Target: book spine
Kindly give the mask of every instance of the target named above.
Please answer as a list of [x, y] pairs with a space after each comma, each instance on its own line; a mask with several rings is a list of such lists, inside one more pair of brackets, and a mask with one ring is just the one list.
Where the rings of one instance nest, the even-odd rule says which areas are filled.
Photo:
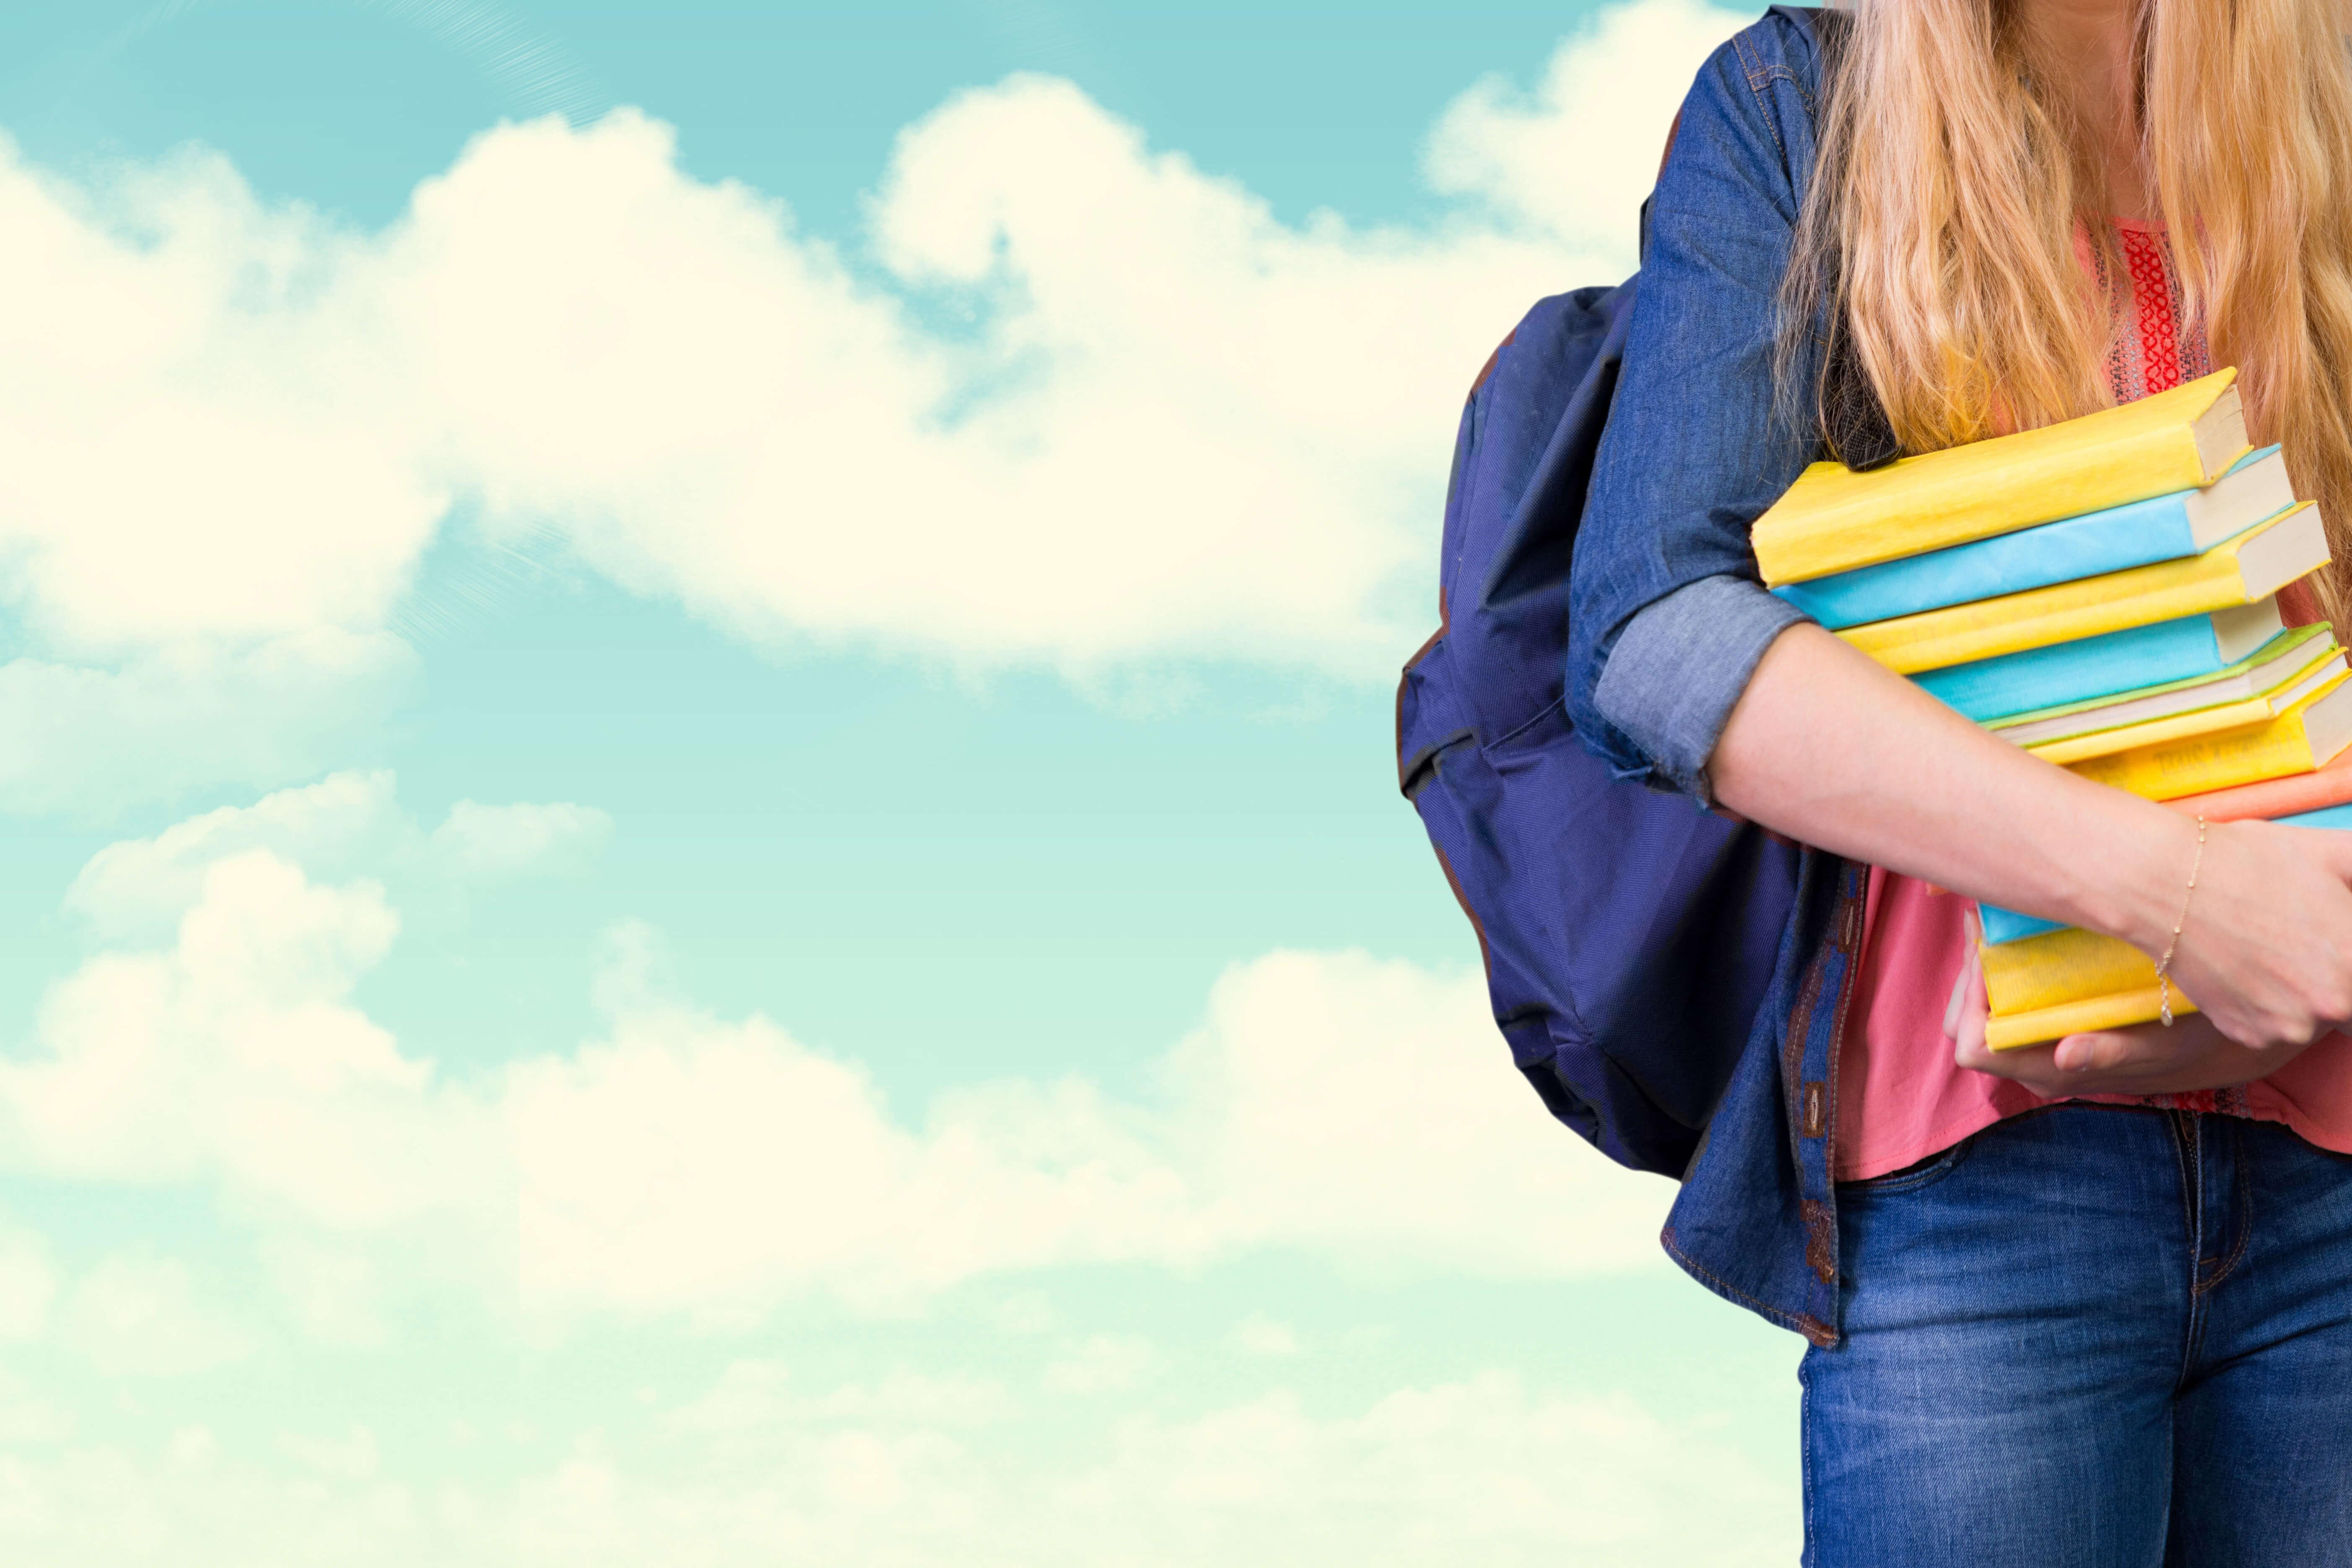
[[2189, 417], [2103, 442], [2090, 449], [2054, 441], [1996, 465], [1937, 465], [1916, 480], [1856, 487], [1807, 517], [1771, 527], [1769, 512], [1751, 535], [1760, 573], [1768, 585], [1801, 581], [2005, 534], [2076, 515], [2207, 484]]
[[1977, 722], [2111, 695], [2140, 687], [2217, 674], [2224, 665], [2210, 617], [2198, 615], [1923, 673], [1914, 677], [1919, 686]]
[[2085, 998], [2154, 987], [2157, 981], [2152, 959], [2128, 943], [2075, 927], [2069, 927], [2009, 944], [1987, 944], [1979, 951], [1990, 1010], [1996, 1016], [2009, 1016], [2043, 1009]]
[[2020, 653], [2205, 612], [2246, 601], [2245, 583], [2233, 550], [2225, 547], [2204, 556], [2171, 561], [1847, 630], [1837, 633], [1888, 668], [1906, 674]]
[[2338, 758], [2315, 772], [2172, 799], [2164, 804], [2185, 814], [2200, 815], [2212, 821], [2266, 821], [2352, 803], [2352, 749], [2346, 750]]
[[[2045, 1009], [1988, 1020], [1987, 1043], [1991, 1050], [2005, 1051], [2057, 1040], [2074, 1033], [2126, 1027], [2156, 1020], [2161, 1017], [2161, 993], [2157, 987], [2086, 999]], [[2174, 1015], [2184, 1016], [2199, 1009], [2174, 987], [2169, 991]]]
[[2030, 755], [2063, 766], [2101, 756], [2268, 722], [2276, 716], [2268, 695], [2219, 705], [2162, 719], [2045, 742], [2025, 747]]
[[1832, 631], [2007, 595], [2196, 554], [2187, 495], [2173, 493], [1968, 544], [1799, 583], [1785, 584], [1771, 591]]
[[2158, 800], [2312, 770], [2313, 760], [2304, 728], [2302, 707], [2305, 704], [2266, 725], [2089, 758], [2069, 766], [2077, 775]]

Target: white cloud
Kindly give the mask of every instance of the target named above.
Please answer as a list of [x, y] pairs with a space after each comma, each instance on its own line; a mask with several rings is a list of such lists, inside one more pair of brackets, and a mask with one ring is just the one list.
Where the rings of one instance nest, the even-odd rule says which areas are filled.
[[365, 1480], [377, 1473], [381, 1457], [373, 1433], [364, 1426], [354, 1425], [340, 1437], [323, 1437], [287, 1434], [280, 1437], [280, 1448], [306, 1467], [324, 1476], [351, 1480]]
[[1250, 1354], [1264, 1356], [1286, 1356], [1297, 1354], [1300, 1348], [1297, 1337], [1289, 1326], [1261, 1314], [1254, 1314], [1236, 1326], [1232, 1338], [1236, 1347]]
[[[607, 1038], [460, 1083], [372, 1020], [352, 998], [401, 926], [367, 856], [442, 852], [395, 805], [388, 776], [349, 776], [205, 816], [100, 852], [75, 883], [74, 907], [125, 936], [48, 988], [28, 1049], [0, 1061], [0, 1163], [47, 1176], [121, 1182], [212, 1184], [310, 1231], [271, 1254], [270, 1270], [307, 1333], [364, 1343], [382, 1325], [368, 1299], [381, 1281], [332, 1238], [389, 1229], [446, 1239], [492, 1290], [541, 1314], [681, 1312], [719, 1322], [752, 1322], [786, 1299], [816, 1291], [869, 1303], [901, 1302], [972, 1278], [1073, 1263], [1123, 1261], [1187, 1268], [1257, 1247], [1302, 1249], [1384, 1270], [1450, 1268], [1531, 1278], [1658, 1265], [1654, 1238], [1672, 1189], [1618, 1171], [1547, 1117], [1496, 1037], [1480, 978], [1348, 953], [1276, 953], [1230, 970], [1212, 991], [1203, 1024], [1170, 1053], [1156, 1096], [1127, 1101], [1081, 1079], [985, 1082], [940, 1095], [914, 1120], [895, 1112], [859, 1066], [812, 1050], [764, 1018], [721, 1020], [648, 993], [644, 933], [597, 983]], [[520, 840], [571, 813], [453, 817], [535, 824]], [[300, 859], [340, 867], [347, 881], [313, 881]]]
[[205, 1296], [188, 1265], [177, 1259], [133, 1251], [110, 1254], [78, 1282], [62, 1307], [61, 1336], [89, 1358], [100, 1376], [110, 1379], [130, 1375], [169, 1376], [202, 1372], [248, 1354], [255, 1347], [222, 1310]]
[[1061, 1313], [1050, 1298], [1040, 1290], [1025, 1290], [1012, 1293], [999, 1301], [988, 1314], [988, 1319], [999, 1332], [1009, 1334], [1032, 1335], [1049, 1333], [1061, 1324]]
[[45, 1328], [59, 1285], [49, 1245], [42, 1235], [0, 1218], [0, 1343], [37, 1338]]
[[[54, 1402], [28, 1387], [18, 1365], [0, 1365], [0, 1448], [55, 1443], [69, 1436], [75, 1425], [67, 1411]], [[0, 1459], [0, 1538], [4, 1538], [13, 1516], [11, 1491], [15, 1478], [6, 1473], [5, 1459]]]
[[848, 1382], [821, 1393], [803, 1393], [793, 1385], [788, 1368], [774, 1360], [743, 1359], [730, 1363], [711, 1389], [663, 1415], [659, 1426], [665, 1434], [691, 1436], [721, 1442], [768, 1440], [779, 1427], [847, 1422], [971, 1427], [1005, 1418], [1016, 1409], [1004, 1386], [994, 1379], [965, 1374], [932, 1375], [902, 1368], [876, 1382]]
[[[450, 413], [449, 446], [498, 518], [562, 528], [596, 565], [643, 591], [671, 594], [747, 636], [904, 648], [975, 663], [1085, 667], [1174, 654], [1267, 660], [1360, 673], [1392, 662], [1403, 630], [1392, 598], [1433, 517], [1452, 416], [1468, 376], [1520, 308], [1584, 258], [1488, 228], [1433, 235], [1284, 226], [1249, 193], [1160, 152], [1066, 82], [1025, 77], [959, 97], [904, 134], [873, 209], [889, 287], [866, 284], [751, 192], [682, 180], [667, 128], [624, 112], [583, 133], [546, 121], [482, 138], [446, 177], [424, 186], [389, 265], [434, 406]], [[979, 329], [964, 343], [926, 336], [902, 303], [907, 290], [950, 290], [975, 302]]]
[[204, 878], [216, 862], [244, 850], [265, 850], [325, 881], [375, 873], [399, 885], [435, 890], [485, 885], [521, 876], [577, 871], [610, 839], [612, 821], [600, 810], [566, 802], [489, 806], [460, 800], [429, 835], [398, 805], [394, 775], [377, 771], [336, 773], [316, 783], [269, 794], [249, 807], [226, 807], [184, 821], [152, 838], [121, 841], [105, 847], [87, 863], [67, 893], [66, 906], [97, 933], [115, 938], [155, 934], [198, 901]]
[[483, 1134], [483, 1112], [467, 1093], [435, 1081], [429, 1062], [410, 1057], [348, 999], [353, 984], [388, 951], [399, 924], [375, 883], [314, 886], [297, 867], [267, 849], [244, 849], [210, 863], [167, 951], [105, 951], [52, 987], [41, 1006], [31, 1054], [0, 1062], [0, 1114], [9, 1166], [86, 1179], [156, 1182], [209, 1179], [332, 1226], [383, 1226], [429, 1213], [468, 1212], [502, 1191], [496, 1141]]
[[1171, 1056], [1168, 1099], [1149, 1104], [1118, 1102], [1084, 1081], [999, 1082], [940, 1096], [919, 1127], [897, 1119], [860, 1070], [810, 1051], [765, 1020], [731, 1024], [649, 1004], [618, 1014], [612, 1040], [514, 1069], [505, 1098], [522, 1194], [522, 1288], [539, 1304], [742, 1315], [808, 1289], [881, 1301], [989, 1273], [1074, 1262], [1139, 1260], [1185, 1268], [1250, 1247], [1296, 1247], [1389, 1270], [1447, 1268], [1537, 1277], [1652, 1266], [1670, 1186], [1617, 1171], [1548, 1118], [1495, 1038], [1481, 980], [1350, 954], [1278, 953], [1230, 971], [1213, 992], [1207, 1023]]
[[200, 900], [205, 875], [215, 862], [247, 850], [265, 849], [324, 878], [352, 874], [393, 850], [404, 825], [396, 807], [393, 775], [344, 771], [310, 785], [271, 793], [249, 807], [225, 807], [182, 821], [152, 838], [119, 841], [103, 848], [83, 867], [66, 894], [66, 908], [105, 934], [118, 935], [174, 921]]
[[1048, 1388], [1066, 1393], [1094, 1395], [1129, 1390], [1146, 1377], [1159, 1358], [1150, 1342], [1139, 1336], [1097, 1333], [1091, 1335], [1046, 1367], [1044, 1378]]
[[281, 1230], [261, 1238], [260, 1260], [291, 1325], [306, 1342], [345, 1347], [379, 1347], [395, 1337], [387, 1306], [398, 1288], [390, 1275], [395, 1261], [374, 1249], [338, 1238]]
[[478, 498], [490, 529], [551, 528], [595, 568], [765, 644], [854, 646], [971, 664], [1142, 675], [1175, 658], [1236, 659], [1360, 676], [1390, 668], [1426, 620], [1430, 541], [1458, 397], [1493, 343], [1536, 295], [1622, 274], [1651, 143], [1704, 50], [1739, 19], [1683, 0], [1635, 0], [1563, 47], [1533, 100], [1482, 83], [1439, 122], [1429, 166], [1464, 209], [1422, 228], [1357, 228], [1328, 213], [1287, 225], [1249, 191], [1161, 150], [1064, 80], [1027, 76], [959, 95], [904, 131], [870, 204], [870, 264], [800, 232], [771, 196], [681, 172], [668, 128], [632, 110], [575, 130], [556, 117], [486, 131], [383, 232], [356, 235], [307, 210], [258, 201], [222, 157], [190, 153], [76, 184], [0, 146], [0, 589], [30, 641], [0, 677], [0, 710], [44, 746], [0, 769], [0, 807], [94, 810], [222, 781], [263, 787], [314, 771], [402, 693], [409, 661], [389, 629], [455, 499]]
[[1533, 1396], [1509, 1375], [1491, 1374], [1466, 1382], [1396, 1391], [1354, 1415], [1318, 1417], [1280, 1392], [1180, 1424], [1139, 1419], [1124, 1424], [1116, 1451], [1098, 1467], [1055, 1488], [1072, 1535], [1123, 1519], [1135, 1537], [1168, 1542], [1158, 1562], [1209, 1562], [1228, 1542], [1263, 1562], [1332, 1561], [1370, 1564], [1583, 1561], [1727, 1563], [1781, 1561], [1794, 1543], [1794, 1510], [1747, 1463], [1669, 1426], [1622, 1397]]
[[727, 1447], [691, 1451], [659, 1468], [592, 1444], [522, 1487], [518, 1506], [527, 1560], [583, 1565], [661, 1561], [700, 1565], [784, 1560], [972, 1565], [976, 1568], [1078, 1568], [1344, 1563], [1375, 1568], [1593, 1562], [1630, 1568], [1731, 1568], [1785, 1561], [1796, 1547], [1798, 1515], [1789, 1489], [1735, 1450], [1618, 1396], [1532, 1392], [1508, 1374], [1492, 1373], [1318, 1411], [1279, 1391], [1179, 1418], [1116, 1416], [1046, 1461], [980, 1433], [873, 1417], [825, 1427], [772, 1424], [761, 1443], [730, 1427]]
[[612, 820], [602, 810], [566, 802], [488, 806], [467, 800], [455, 802], [446, 820], [431, 833], [431, 849], [437, 862], [454, 880], [478, 885], [551, 871], [577, 869], [601, 851], [611, 836]]
[[0, 345], [13, 369], [0, 399], [0, 528], [16, 595], [37, 630], [63, 647], [100, 652], [218, 641], [239, 644], [331, 629], [376, 631], [446, 508], [447, 497], [407, 449], [418, 420], [403, 381], [368, 369], [380, 347], [343, 291], [372, 251], [299, 208], [265, 206], [217, 154], [181, 154], [151, 168], [126, 165], [87, 190], [39, 173], [8, 149], [0, 161], [0, 221], [16, 238], [0, 262]]
[[1501, 76], [1484, 78], [1447, 108], [1431, 135], [1425, 162], [1433, 186], [1489, 206], [1512, 221], [1574, 242], [1603, 237], [1630, 264], [1636, 242], [1636, 215], [1654, 182], [1673, 118], [1700, 63], [1726, 38], [1753, 19], [1753, 14], [1688, 0], [1648, 0], [1600, 10], [1556, 50], [1538, 87], [1525, 94]]
[[516, 1562], [510, 1511], [500, 1499], [447, 1482], [433, 1490], [351, 1470], [360, 1447], [348, 1438], [344, 1453], [296, 1437], [284, 1448], [307, 1450], [324, 1466], [289, 1470], [276, 1453], [259, 1461], [205, 1425], [191, 1423], [154, 1448], [119, 1442], [78, 1444], [53, 1457], [0, 1456], [0, 1538], [12, 1562], [110, 1568], [169, 1562], [176, 1568], [242, 1568], [257, 1563], [345, 1568], [512, 1568]]
[[1176, 1049], [1170, 1073], [1181, 1094], [1178, 1138], [1202, 1166], [1217, 1231], [1234, 1239], [1314, 1243], [1370, 1265], [1408, 1256], [1506, 1272], [1567, 1273], [1653, 1260], [1670, 1186], [1622, 1174], [1551, 1120], [1514, 1067], [1493, 1023], [1483, 977], [1351, 954], [1276, 953], [1229, 971], [1211, 993], [1206, 1025]]
[[114, 662], [61, 662], [27, 656], [0, 664], [0, 729], [12, 742], [0, 755], [0, 812], [103, 815], [139, 801], [175, 800], [198, 788], [228, 785], [265, 788], [319, 770], [372, 745], [383, 717], [412, 694], [419, 665], [410, 647], [388, 633], [321, 627], [229, 648], [212, 641], [186, 641], [137, 652]]

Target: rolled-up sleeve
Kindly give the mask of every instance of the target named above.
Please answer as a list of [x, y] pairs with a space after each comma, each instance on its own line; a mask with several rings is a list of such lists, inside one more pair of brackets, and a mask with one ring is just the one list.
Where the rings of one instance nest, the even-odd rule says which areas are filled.
[[[1618, 387], [1598, 456], [1572, 562], [1567, 706], [1580, 737], [1619, 774], [1708, 798], [1705, 764], [1766, 647], [1802, 614], [1760, 586], [1748, 538], [1753, 523], [1818, 453], [1819, 429], [1809, 410], [1776, 415], [1780, 293], [1812, 150], [1810, 113], [1797, 76], [1743, 35], [1708, 61], [1685, 101], [1678, 137], [1651, 203], [1643, 265]], [[1817, 350], [1809, 335], [1786, 370], [1797, 386], [1811, 386]], [[1810, 60], [1811, 35], [1788, 40]]]
[[1787, 627], [1807, 617], [1748, 579], [1720, 574], [1686, 584], [1641, 610], [1624, 628], [1610, 652], [1592, 698], [1598, 712], [1636, 746], [1668, 783], [1711, 803], [1706, 767], [1729, 716], [1768, 646]]

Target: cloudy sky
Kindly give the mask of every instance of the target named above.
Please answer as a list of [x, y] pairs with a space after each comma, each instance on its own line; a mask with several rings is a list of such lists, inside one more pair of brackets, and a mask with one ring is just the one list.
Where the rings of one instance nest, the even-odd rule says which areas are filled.
[[1534, 297], [1629, 270], [1634, 211], [1689, 73], [1745, 16], [1685, 0], [1588, 5], [865, 0], [856, 5], [630, 0], [91, 0], [0, 14], [0, 1556], [20, 1564], [793, 1564], [998, 1567], [1785, 1563], [1796, 1547], [1793, 1340], [1704, 1296], [1656, 1252], [1665, 1184], [1617, 1172], [1546, 1119], [1485, 1017], [1475, 946], [1392, 781], [1393, 671], [1432, 622], [1435, 521], [1460, 395], [1494, 341]]

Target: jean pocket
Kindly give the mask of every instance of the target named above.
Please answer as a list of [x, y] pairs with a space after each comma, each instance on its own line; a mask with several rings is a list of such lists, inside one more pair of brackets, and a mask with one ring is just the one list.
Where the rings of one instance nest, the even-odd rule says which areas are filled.
[[1941, 1181], [1966, 1160], [1977, 1139], [1970, 1135], [1942, 1151], [1900, 1169], [1872, 1177], [1838, 1183], [1836, 1190], [1840, 1198], [1864, 1198], [1912, 1192]]

